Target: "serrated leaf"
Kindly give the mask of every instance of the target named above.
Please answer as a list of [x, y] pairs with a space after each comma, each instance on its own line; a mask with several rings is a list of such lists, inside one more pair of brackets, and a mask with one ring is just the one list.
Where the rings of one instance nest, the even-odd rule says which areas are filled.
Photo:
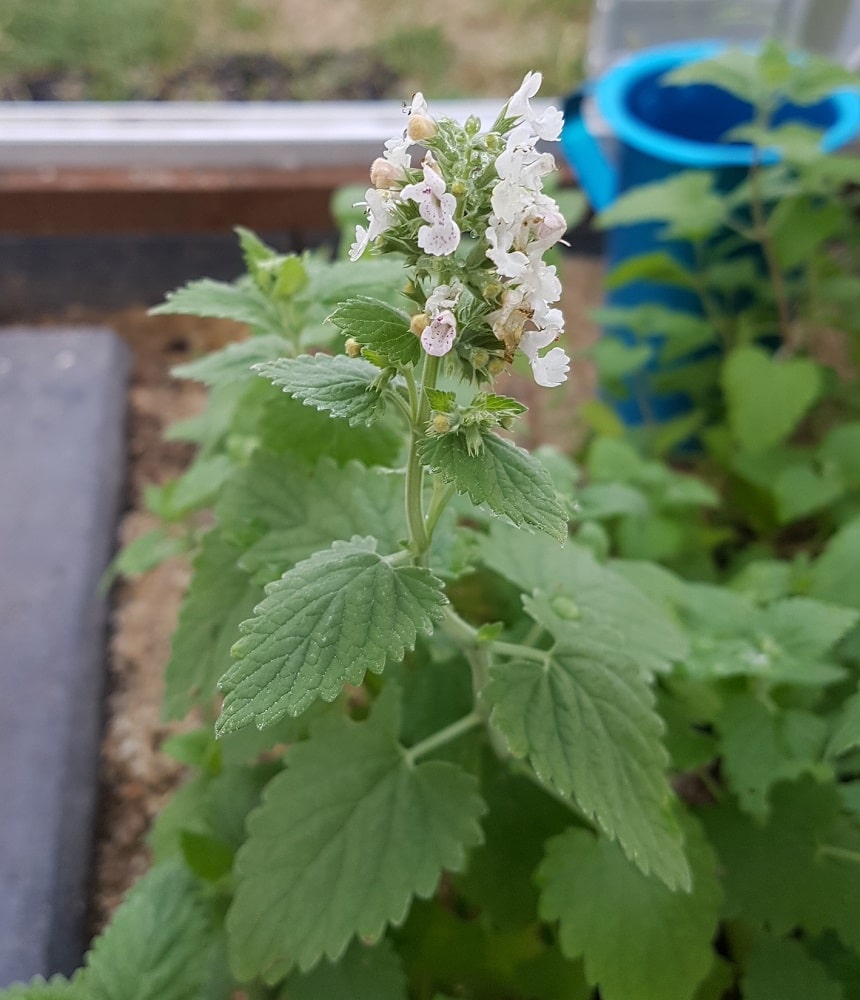
[[768, 792], [778, 782], [797, 778], [806, 772], [827, 778], [829, 769], [820, 762], [827, 734], [827, 723], [823, 718], [800, 710], [773, 711], [760, 701], [747, 695], [730, 699], [717, 720], [717, 727], [721, 735], [722, 766], [729, 783], [743, 809], [763, 822], [768, 817]]
[[695, 291], [696, 283], [689, 270], [668, 253], [664, 251], [652, 251], [627, 258], [612, 268], [605, 280], [606, 290], [615, 290], [635, 281], [644, 281], [670, 285]]
[[769, 820], [763, 827], [727, 804], [701, 813], [712, 843], [723, 865], [728, 917], [743, 915], [744, 921], [766, 924], [775, 935], [793, 932], [800, 926], [814, 935], [832, 927], [849, 948], [860, 949], [860, 923], [856, 920], [860, 907], [860, 868], [855, 861], [860, 842], [857, 830], [839, 822], [840, 799], [834, 782], [820, 784], [807, 777], [796, 782], [779, 784], [771, 791]]
[[[672, 793], [667, 779], [668, 755], [662, 742], [663, 725], [654, 708], [654, 697], [639, 668], [622, 647], [618, 636], [590, 627], [578, 635], [572, 627], [544, 659], [522, 659], [494, 664], [483, 696], [491, 708], [491, 722], [503, 734], [513, 755], [527, 758], [540, 779], [576, 801], [585, 814], [596, 821], [610, 838], [617, 838], [624, 851], [645, 874], [651, 872], [672, 888], [689, 887], [689, 874], [676, 821], [672, 814]], [[546, 615], [534, 611], [535, 602], [526, 601], [526, 608], [544, 625]]]
[[255, 609], [255, 616], [241, 625], [242, 636], [232, 649], [236, 661], [219, 682], [226, 695], [216, 729], [220, 735], [253, 723], [262, 729], [287, 714], [297, 716], [318, 698], [331, 702], [347, 683], [360, 684], [366, 672], [381, 673], [387, 660], [399, 661], [407, 649], [413, 649], [418, 634], [430, 634], [447, 601], [440, 581], [424, 568], [391, 564], [376, 552], [375, 539], [354, 537], [350, 542], [340, 542], [300, 563], [266, 588], [266, 597]]
[[76, 981], [70, 981], [59, 974], [46, 981], [39, 975], [27, 983], [13, 983], [0, 991], [0, 1000], [88, 1000]]
[[369, 469], [355, 462], [340, 467], [325, 457], [313, 468], [291, 455], [277, 455], [258, 449], [246, 468], [229, 485], [215, 509], [219, 522], [233, 529], [251, 533], [240, 560], [242, 567], [252, 573], [268, 572], [268, 580], [337, 540], [347, 540], [356, 534], [375, 536], [383, 549], [394, 550], [406, 532], [403, 508], [403, 475]]
[[479, 557], [484, 564], [526, 592], [541, 590], [550, 599], [557, 595], [572, 600], [585, 617], [599, 627], [615, 631], [622, 646], [635, 651], [637, 665], [646, 674], [669, 672], [675, 661], [686, 656], [689, 646], [687, 637], [663, 608], [612, 568], [600, 565], [588, 549], [573, 542], [560, 549], [542, 536], [528, 536], [497, 522], [479, 542]]
[[828, 433], [817, 451], [817, 455], [826, 470], [835, 466], [841, 478], [846, 485], [853, 488], [860, 486], [860, 423], [849, 423], [833, 427]]
[[293, 353], [290, 343], [282, 337], [274, 334], [268, 334], [248, 338], [227, 345], [194, 361], [173, 367], [170, 374], [174, 377], [198, 381], [211, 387], [252, 380], [256, 375], [251, 366]]
[[137, 883], [114, 917], [107, 929], [95, 942], [78, 977], [83, 994], [89, 1000], [197, 1000], [206, 975], [213, 934], [201, 896], [194, 880], [178, 866], [166, 865], [153, 870]]
[[403, 447], [403, 437], [399, 425], [387, 417], [377, 421], [369, 427], [363, 424], [351, 425], [345, 420], [332, 420], [327, 412], [307, 407], [299, 400], [283, 394], [264, 409], [258, 425], [261, 449], [278, 454], [290, 453], [301, 457], [311, 464], [315, 464], [323, 456], [329, 456], [341, 466], [355, 460], [366, 466], [380, 466], [397, 467], [402, 464], [400, 457]]
[[237, 856], [238, 885], [227, 921], [233, 969], [241, 980], [259, 975], [272, 983], [295, 967], [306, 973], [324, 957], [336, 962], [356, 935], [368, 943], [380, 939], [387, 925], [403, 922], [413, 896], [428, 897], [433, 893], [443, 869], [457, 871], [464, 865], [465, 850], [481, 842], [478, 820], [483, 811], [475, 779], [447, 761], [409, 763], [397, 741], [397, 720], [382, 716], [378, 705], [368, 721], [359, 724], [343, 720], [320, 727], [307, 742], [297, 744], [289, 753], [287, 769], [267, 786], [262, 806], [248, 819], [249, 838]]
[[836, 469], [826, 468], [819, 471], [811, 462], [801, 462], [787, 467], [781, 471], [771, 485], [776, 502], [779, 523], [785, 525], [833, 505], [845, 493], [845, 487], [841, 477]]
[[800, 941], [761, 936], [754, 944], [750, 952], [744, 959], [744, 971], [741, 981], [744, 1000], [812, 1000], [844, 1000], [845, 995], [839, 983], [830, 978], [824, 965], [814, 959]]
[[488, 430], [480, 429], [483, 447], [478, 454], [470, 454], [465, 435], [457, 433], [425, 438], [420, 451], [422, 462], [446, 482], [454, 485], [458, 493], [465, 494], [478, 506], [485, 504], [497, 515], [507, 517], [518, 526], [544, 532], [561, 543], [566, 539], [568, 528], [567, 515], [548, 473], [539, 460], [524, 450]]
[[216, 694], [217, 681], [230, 664], [230, 650], [239, 634], [239, 625], [250, 613], [262, 594], [262, 588], [237, 566], [241, 550], [224, 539], [218, 531], [211, 531], [204, 537], [200, 551], [194, 560], [192, 579], [181, 605], [177, 627], [172, 637], [171, 654], [166, 670], [166, 686], [163, 709], [166, 719], [181, 719], [197, 703], [209, 704]]
[[208, 279], [194, 281], [168, 295], [164, 303], [149, 310], [152, 315], [176, 314], [229, 319], [248, 325], [256, 332], [283, 336], [284, 332], [282, 319], [276, 307], [258, 288], [250, 278], [241, 278], [232, 284]]
[[281, 359], [256, 365], [257, 373], [306, 405], [328, 413], [333, 417], [346, 420], [352, 425], [362, 424], [369, 425], [384, 415], [386, 408], [384, 394], [373, 386], [380, 370], [365, 360], [341, 355], [332, 356], [317, 354]]
[[388, 941], [384, 939], [371, 948], [353, 942], [337, 963], [323, 962], [307, 973], [292, 973], [284, 985], [280, 1000], [407, 1000], [407, 983], [401, 960]]
[[734, 349], [728, 356], [722, 368], [722, 383], [728, 409], [729, 424], [734, 438], [745, 451], [755, 454], [780, 443], [791, 433], [819, 396], [821, 389], [821, 379], [818, 366], [812, 361], [805, 358], [776, 359], [757, 347], [742, 346]]
[[599, 987], [602, 1000], [688, 1000], [709, 971], [714, 957], [711, 941], [717, 927], [721, 895], [715, 872], [715, 858], [695, 823], [686, 822], [687, 845], [693, 873], [692, 893], [673, 893], [659, 881], [642, 875], [615, 845], [584, 830], [572, 829], [548, 842], [547, 853], [537, 875], [541, 888], [541, 916], [547, 920], [558, 920], [561, 950], [570, 957], [583, 956], [588, 980]]
[[419, 361], [422, 353], [419, 339], [411, 332], [409, 315], [380, 300], [364, 296], [359, 296], [340, 303], [329, 317], [329, 321], [341, 330], [344, 336], [351, 337], [361, 345], [395, 364], [416, 365]]

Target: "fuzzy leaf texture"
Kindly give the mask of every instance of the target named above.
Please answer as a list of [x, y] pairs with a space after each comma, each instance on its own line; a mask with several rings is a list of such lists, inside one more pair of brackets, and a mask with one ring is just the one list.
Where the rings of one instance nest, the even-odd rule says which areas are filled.
[[242, 636], [232, 648], [236, 661], [219, 683], [226, 696], [216, 727], [219, 735], [253, 724], [262, 729], [286, 715], [298, 716], [318, 698], [332, 702], [346, 683], [360, 684], [366, 672], [381, 673], [387, 660], [401, 660], [406, 650], [413, 648], [418, 634], [430, 634], [447, 601], [440, 581], [423, 567], [393, 566], [377, 553], [375, 539], [354, 537], [350, 542], [340, 542], [300, 563], [266, 588], [266, 597], [255, 610], [255, 617], [241, 625]]
[[544, 532], [562, 544], [566, 538], [568, 529], [567, 515], [546, 469], [537, 458], [491, 431], [481, 427], [479, 431], [482, 447], [476, 454], [471, 453], [465, 434], [452, 433], [426, 438], [421, 446], [421, 460], [432, 472], [438, 473], [445, 482], [453, 484], [459, 494], [467, 494], [476, 506], [486, 504], [496, 515], [507, 517], [517, 526]]
[[546, 856], [537, 874], [541, 890], [540, 913], [545, 920], [559, 920], [559, 938], [562, 952], [571, 959], [583, 955], [587, 980], [600, 987], [601, 1000], [690, 1000], [698, 983], [707, 976], [713, 960], [711, 941], [717, 927], [721, 895], [715, 872], [715, 859], [703, 835], [691, 821], [686, 824], [688, 851], [693, 872], [692, 893], [671, 892], [663, 883], [644, 875], [626, 859], [616, 845], [585, 830], [572, 829], [548, 842]]
[[331, 458], [323, 458], [313, 467], [290, 455], [280, 455], [258, 449], [246, 467], [229, 483], [216, 507], [216, 516], [225, 529], [249, 534], [249, 539], [240, 560], [242, 568], [254, 574], [265, 573], [268, 581], [337, 540], [347, 540], [354, 535], [375, 536], [381, 549], [395, 549], [406, 531], [403, 507], [403, 476], [369, 469], [354, 461], [339, 468]]
[[306, 405], [328, 413], [333, 417], [347, 420], [352, 425], [364, 424], [369, 425], [384, 415], [386, 407], [385, 396], [372, 385], [380, 372], [375, 366], [359, 358], [350, 358], [345, 355], [329, 356], [322, 353], [267, 362], [254, 366], [257, 373]]
[[339, 719], [321, 724], [306, 741], [289, 750], [286, 770], [268, 784], [262, 806], [248, 818], [248, 839], [237, 857], [237, 890], [227, 921], [232, 966], [239, 980], [259, 976], [272, 983], [296, 967], [306, 973], [324, 958], [337, 962], [356, 935], [367, 943], [379, 940], [388, 924], [401, 924], [414, 896], [430, 897], [444, 869], [456, 871], [464, 866], [466, 849], [481, 842], [479, 819], [484, 810], [474, 777], [442, 760], [410, 764], [398, 742], [399, 712], [388, 688], [365, 723]]
[[762, 936], [745, 956], [744, 972], [741, 982], [744, 1000], [845, 1000], [845, 994], [840, 985], [829, 976], [826, 968], [809, 954], [801, 941], [789, 939], [785, 940]]
[[[612, 838], [617, 838], [626, 855], [645, 873], [652, 873], [673, 889], [688, 889], [690, 876], [672, 806], [673, 799], [666, 775], [668, 756], [662, 742], [663, 725], [654, 708], [654, 695], [618, 633], [592, 626], [578, 630], [573, 626], [562, 631], [557, 644], [543, 662], [529, 658], [495, 664], [483, 696], [492, 708], [491, 722], [502, 732], [513, 755], [527, 758], [540, 779], [570, 798]], [[526, 610], [545, 627], [552, 623], [548, 600], [539, 595], [536, 600], [526, 599]]]
[[340, 303], [329, 317], [329, 321], [341, 330], [344, 336], [353, 338], [363, 347], [395, 364], [416, 365], [419, 361], [422, 353], [419, 340], [410, 330], [410, 317], [405, 313], [380, 300], [364, 296], [359, 296]]

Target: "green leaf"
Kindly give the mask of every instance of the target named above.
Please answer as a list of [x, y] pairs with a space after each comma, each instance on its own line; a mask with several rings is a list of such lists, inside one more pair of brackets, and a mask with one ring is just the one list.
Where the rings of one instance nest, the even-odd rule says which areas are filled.
[[219, 681], [225, 697], [216, 732], [223, 734], [253, 723], [262, 729], [287, 714], [297, 716], [318, 698], [332, 702], [346, 683], [361, 684], [366, 671], [381, 673], [387, 660], [400, 660], [407, 649], [413, 649], [418, 634], [430, 634], [447, 601], [440, 581], [424, 568], [392, 564], [377, 553], [375, 539], [354, 537], [350, 542], [340, 542], [300, 563], [266, 588], [266, 598], [255, 609], [255, 617], [241, 625], [242, 636], [232, 649], [236, 661]]
[[618, 645], [634, 651], [638, 668], [646, 674], [669, 672], [675, 661], [684, 658], [689, 648], [688, 639], [669, 614], [657, 603], [612, 568], [601, 566], [587, 548], [572, 542], [560, 549], [542, 536], [530, 537], [500, 523], [495, 523], [479, 543], [479, 555], [482, 562], [525, 592], [542, 591], [550, 601], [557, 596], [575, 603], [581, 614], [581, 621], [587, 621], [602, 631], [612, 630], [618, 635]]
[[628, 346], [617, 338], [604, 336], [598, 339], [590, 351], [602, 380], [618, 380], [630, 375], [644, 367], [652, 356], [652, 348], [645, 344]]
[[124, 546], [111, 567], [112, 575], [118, 574], [127, 577], [135, 577], [147, 572], [168, 559], [186, 552], [189, 547], [189, 540], [184, 536], [172, 534], [164, 527], [158, 527], [139, 536]]
[[386, 416], [369, 427], [363, 424], [351, 425], [345, 420], [332, 420], [328, 413], [305, 406], [301, 401], [283, 394], [264, 409], [258, 426], [261, 448], [279, 454], [288, 452], [301, 457], [311, 464], [315, 464], [322, 456], [329, 456], [340, 466], [356, 460], [366, 466], [399, 466], [403, 440], [399, 422]]
[[206, 975], [213, 934], [199, 890], [190, 875], [174, 864], [155, 868], [138, 882], [115, 915], [107, 929], [95, 942], [77, 979], [87, 1000], [197, 1000]]
[[730, 427], [734, 438], [743, 449], [751, 453], [760, 452], [785, 440], [817, 399], [822, 389], [819, 367], [806, 358], [776, 359], [757, 347], [744, 346], [733, 349], [723, 366], [722, 383], [726, 397]]
[[324, 957], [336, 962], [356, 935], [366, 942], [378, 941], [387, 926], [404, 920], [413, 896], [430, 897], [444, 868], [455, 872], [464, 866], [465, 850], [481, 842], [478, 820], [483, 811], [475, 779], [450, 763], [438, 761], [410, 763], [397, 742], [398, 714], [378, 702], [369, 720], [360, 724], [341, 719], [321, 724], [308, 741], [294, 746], [289, 752], [287, 769], [267, 786], [262, 806], [248, 819], [249, 838], [237, 858], [238, 886], [227, 920], [233, 969], [240, 980], [259, 975], [272, 983], [295, 967], [306, 973]]
[[[639, 668], [622, 647], [617, 634], [588, 627], [578, 632], [575, 626], [560, 631], [558, 644], [541, 659], [518, 659], [494, 665], [483, 697], [491, 707], [491, 721], [504, 736], [513, 755], [527, 758], [540, 779], [574, 800], [588, 817], [594, 819], [611, 838], [617, 838], [625, 852], [644, 873], [652, 872], [671, 888], [689, 887], [689, 874], [672, 808], [673, 798], [666, 774], [669, 758], [662, 742], [663, 724], [654, 709], [654, 697]], [[547, 627], [550, 617], [544, 598], [526, 601], [526, 610]]]
[[177, 627], [172, 638], [171, 656], [166, 668], [166, 686], [163, 709], [166, 719], [183, 718], [195, 704], [210, 704], [216, 693], [218, 680], [230, 664], [230, 649], [238, 636], [240, 623], [246, 619], [262, 594], [262, 590], [237, 564], [242, 551], [226, 541], [218, 531], [211, 531], [204, 537], [200, 551], [194, 560], [192, 578], [180, 609]]
[[537, 874], [541, 887], [541, 916], [547, 920], [558, 920], [561, 949], [568, 957], [584, 956], [587, 980], [600, 987], [600, 997], [607, 1000], [688, 1000], [710, 970], [714, 956], [710, 942], [717, 928], [721, 895], [715, 872], [715, 859], [703, 835], [691, 820], [685, 826], [693, 879], [692, 893], [673, 892], [656, 879], [646, 877], [626, 859], [617, 846], [584, 830], [573, 829], [548, 842], [546, 857]]
[[780, 524], [787, 524], [833, 505], [845, 492], [843, 481], [835, 469], [826, 469], [819, 471], [810, 463], [798, 463], [787, 467], [780, 472], [772, 484]]
[[840, 985], [828, 975], [825, 966], [811, 957], [802, 943], [796, 940], [786, 940], [761, 936], [744, 960], [744, 973], [741, 979], [744, 1000], [812, 1000], [844, 1000], [845, 995]]
[[668, 86], [686, 86], [698, 84], [709, 84], [729, 92], [747, 103], [755, 105], [763, 94], [764, 86], [760, 76], [755, 54], [736, 48], [730, 48], [713, 58], [684, 64], [663, 75], [660, 80], [662, 84]]
[[406, 978], [400, 959], [389, 943], [384, 939], [373, 947], [366, 947], [353, 941], [338, 963], [322, 962], [311, 971], [303, 974], [296, 972], [290, 975], [284, 985], [280, 1000], [407, 1000]]
[[743, 916], [744, 921], [766, 924], [774, 934], [788, 934], [801, 927], [814, 935], [832, 927], [849, 948], [860, 948], [860, 923], [856, 920], [860, 907], [860, 867], [856, 862], [860, 840], [857, 831], [840, 822], [840, 798], [834, 783], [818, 784], [808, 777], [795, 782], [778, 784], [772, 791], [770, 817], [765, 826], [750, 820], [728, 804], [703, 812], [702, 819], [723, 866], [727, 905], [726, 916]]
[[39, 975], [27, 983], [13, 983], [0, 991], [0, 1000], [88, 1000], [87, 996], [82, 992], [79, 983], [75, 980], [70, 981], [58, 974], [47, 981]]
[[234, 850], [216, 838], [184, 829], [179, 836], [183, 858], [191, 871], [200, 879], [214, 882], [227, 875], [231, 871], [234, 855]]
[[321, 459], [314, 469], [290, 455], [277, 455], [258, 449], [246, 468], [230, 482], [216, 508], [218, 521], [246, 540], [240, 563], [246, 571], [272, 578], [336, 540], [346, 541], [355, 534], [375, 536], [383, 549], [394, 550], [405, 535], [402, 475], [368, 468], [354, 462], [340, 468], [328, 458]]
[[369, 425], [384, 415], [386, 407], [385, 395], [373, 385], [379, 374], [378, 368], [366, 361], [342, 355], [332, 356], [317, 354], [277, 360], [256, 365], [257, 373], [309, 407], [328, 412], [332, 417], [346, 420], [352, 425], [362, 424]]
[[694, 291], [697, 284], [689, 271], [666, 251], [651, 251], [626, 259], [612, 269], [605, 278], [605, 286], [607, 290], [615, 290], [635, 281], [645, 281], [676, 286]]
[[798, 710], [774, 711], [760, 701], [746, 695], [730, 699], [717, 720], [717, 726], [721, 734], [722, 765], [730, 787], [735, 792], [742, 809], [763, 822], [768, 816], [768, 792], [777, 782], [796, 779], [806, 772], [825, 778], [829, 777], [829, 769], [820, 762], [827, 734], [827, 723], [821, 717]]
[[623, 194], [597, 217], [598, 226], [604, 229], [644, 222], [666, 222], [666, 236], [682, 239], [698, 238], [709, 233], [721, 226], [725, 213], [723, 201], [714, 189], [714, 175], [706, 171], [690, 170], [673, 174], [665, 179], [636, 186]]
[[351, 337], [361, 345], [395, 364], [416, 365], [421, 357], [420, 340], [411, 332], [409, 315], [380, 300], [364, 296], [359, 296], [339, 304], [329, 318], [330, 322], [341, 330], [345, 336]]
[[823, 553], [816, 562], [813, 568], [809, 591], [810, 595], [819, 599], [860, 609], [860, 574], [856, 571], [860, 560], [860, 518], [855, 518], [830, 539]]
[[229, 319], [248, 325], [256, 332], [281, 336], [285, 333], [281, 316], [276, 307], [249, 278], [241, 278], [233, 284], [207, 279], [194, 281], [168, 295], [165, 302], [149, 311], [151, 315], [161, 315], [176, 314]]
[[228, 344], [224, 348], [205, 355], [197, 360], [173, 367], [170, 372], [173, 377], [198, 381], [211, 387], [251, 380], [256, 376], [251, 366], [293, 353], [290, 343], [281, 336], [270, 334], [248, 338]]
[[844, 704], [838, 721], [827, 747], [827, 756], [836, 757], [860, 747], [860, 691], [856, 691]]
[[824, 467], [823, 475], [829, 467], [835, 466], [841, 478], [848, 487], [855, 488], [860, 487], [860, 423], [855, 422], [838, 425], [830, 429], [816, 454]]
[[483, 447], [477, 454], [471, 454], [465, 434], [452, 433], [426, 438], [421, 445], [421, 460], [432, 472], [438, 473], [445, 482], [452, 483], [459, 494], [468, 494], [474, 505], [486, 504], [495, 514], [509, 518], [517, 526], [544, 532], [561, 543], [566, 539], [568, 527], [567, 515], [548, 473], [540, 461], [526, 451], [488, 430], [481, 428], [480, 435]]

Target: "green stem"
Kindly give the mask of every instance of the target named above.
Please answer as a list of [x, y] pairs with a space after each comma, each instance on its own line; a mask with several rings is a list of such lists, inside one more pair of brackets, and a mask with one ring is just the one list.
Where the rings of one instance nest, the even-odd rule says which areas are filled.
[[530, 660], [545, 664], [549, 661], [549, 653], [526, 645], [495, 640], [490, 644], [493, 653], [512, 658]]
[[467, 732], [483, 724], [484, 720], [478, 712], [474, 711], [416, 744], [407, 750], [404, 755], [405, 759], [410, 766], [414, 764], [417, 759], [451, 742]]
[[438, 476], [433, 483], [433, 491], [425, 522], [425, 529], [429, 539], [431, 539], [439, 518], [456, 490], [453, 484], [445, 484]]
[[408, 373], [407, 384], [409, 393], [412, 422], [407, 466], [405, 495], [406, 519], [409, 535], [410, 549], [418, 562], [424, 561], [430, 543], [425, 521], [423, 492], [424, 482], [424, 469], [420, 459], [419, 447], [424, 435], [430, 412], [426, 389], [435, 387], [440, 362], [439, 358], [427, 355], [424, 360], [422, 384], [417, 385], [411, 372]]

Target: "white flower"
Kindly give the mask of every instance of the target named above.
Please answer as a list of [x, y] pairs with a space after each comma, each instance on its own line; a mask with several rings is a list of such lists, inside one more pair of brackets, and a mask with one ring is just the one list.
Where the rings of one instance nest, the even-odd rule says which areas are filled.
[[439, 357], [446, 355], [452, 349], [456, 336], [457, 330], [456, 319], [452, 311], [448, 309], [443, 309], [436, 313], [422, 333], [420, 339], [422, 345], [427, 354]]
[[429, 156], [423, 163], [424, 182], [408, 185], [399, 193], [402, 200], [412, 200], [417, 203], [421, 218], [431, 224], [419, 227], [417, 245], [431, 256], [448, 256], [456, 250], [460, 241], [460, 230], [453, 218], [456, 208], [456, 199], [453, 194], [447, 192], [444, 178], [435, 170], [435, 163]]
[[495, 265], [500, 276], [508, 278], [520, 278], [531, 265], [528, 256], [520, 250], [511, 250], [514, 242], [510, 228], [503, 225], [500, 221], [491, 217], [491, 225], [486, 231], [486, 236], [489, 246], [486, 255]]
[[507, 115], [512, 118], [521, 118], [530, 128], [535, 137], [548, 141], [554, 141], [559, 139], [563, 125], [563, 114], [554, 107], [549, 107], [539, 115], [535, 115], [530, 103], [530, 98], [535, 97], [542, 83], [542, 74], [529, 71], [516, 92], [509, 101], [507, 107]]
[[427, 298], [425, 309], [428, 314], [432, 315], [444, 309], [453, 309], [457, 304], [464, 290], [464, 286], [458, 279], [454, 279], [451, 284], [439, 284]]
[[543, 387], [556, 387], [566, 380], [571, 361], [561, 348], [555, 347], [542, 357], [538, 352], [557, 339], [563, 328], [563, 317], [559, 309], [546, 310], [542, 320], [545, 325], [540, 328], [523, 332], [519, 345], [520, 349], [529, 360], [536, 383]]
[[365, 194], [365, 201], [357, 204], [367, 206], [368, 228], [360, 225], [356, 227], [356, 240], [351, 246], [349, 253], [350, 260], [355, 261], [360, 258], [370, 243], [389, 228], [394, 221], [395, 216], [390, 192], [369, 188]]
[[570, 367], [570, 359], [561, 348], [557, 347], [551, 350], [543, 357], [537, 356], [531, 360], [531, 365], [535, 382], [542, 387], [552, 388], [562, 384], [567, 378], [567, 373]]
[[413, 143], [405, 133], [402, 137], [397, 137], [386, 140], [383, 155], [384, 159], [391, 163], [391, 164], [404, 170], [411, 168], [411, 156], [408, 151]]

